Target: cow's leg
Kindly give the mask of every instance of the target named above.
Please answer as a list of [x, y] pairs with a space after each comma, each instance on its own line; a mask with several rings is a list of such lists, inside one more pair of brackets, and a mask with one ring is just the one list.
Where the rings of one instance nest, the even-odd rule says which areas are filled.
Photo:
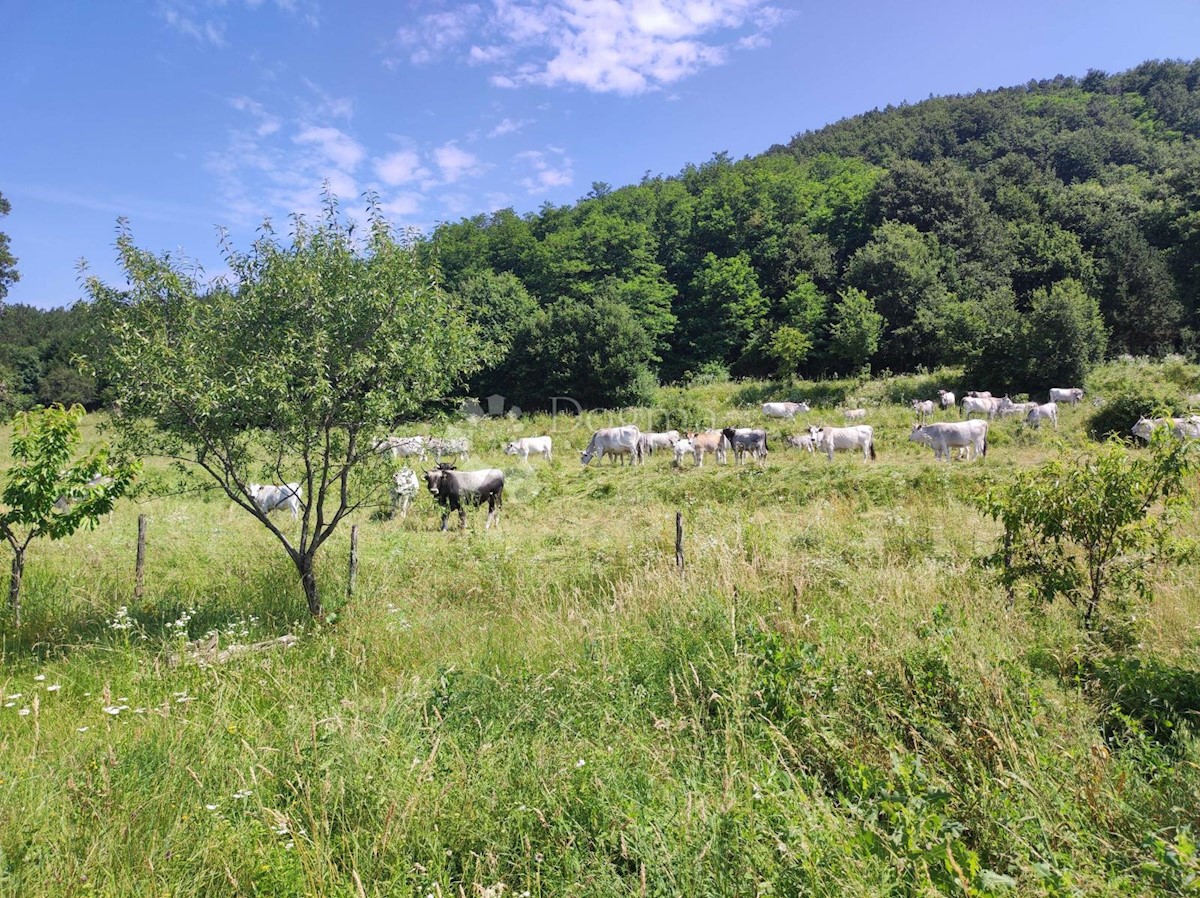
[[444, 510], [441, 522], [441, 526], [440, 528], [441, 532], [446, 532], [448, 528], [448, 518], [450, 510], [447, 506]]
[[488, 516], [485, 525], [485, 531], [489, 529], [492, 524], [495, 517], [496, 509], [496, 498], [494, 494], [488, 496]]

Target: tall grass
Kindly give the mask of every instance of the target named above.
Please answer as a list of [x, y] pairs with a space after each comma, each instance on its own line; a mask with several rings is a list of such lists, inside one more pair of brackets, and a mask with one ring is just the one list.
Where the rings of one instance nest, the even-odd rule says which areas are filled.
[[[767, 466], [674, 468], [662, 454], [636, 469], [577, 463], [594, 421], [538, 418], [464, 425], [480, 453], [470, 464], [503, 466], [510, 482], [500, 529], [484, 533], [480, 513], [463, 533], [438, 534], [439, 510], [423, 495], [405, 521], [361, 517], [358, 588], [329, 625], [308, 622], [293, 568], [267, 533], [225, 501], [187, 496], [127, 502], [96, 530], [33, 550], [22, 631], [4, 630], [0, 711], [0, 895], [925, 895], [1189, 895], [1200, 868], [1189, 827], [1200, 819], [1200, 751], [1193, 729], [1200, 698], [1195, 564], [1156, 572], [1157, 599], [1130, 622], [1143, 644], [1131, 657], [1105, 656], [1061, 609], [1012, 608], [974, 560], [997, 536], [971, 499], [985, 485], [1083, 439], [1084, 408], [1065, 412], [1058, 434], [998, 422], [986, 461], [936, 466], [927, 450], [907, 442], [910, 410], [884, 403], [868, 408], [879, 433], [880, 462], [773, 451]], [[178, 647], [216, 630], [223, 646], [297, 633], [296, 647], [250, 653], [221, 664], [175, 663]], [[722, 423], [762, 423], [756, 409], [731, 404], [736, 385], [711, 385], [692, 397]], [[506, 438], [546, 432], [555, 437], [555, 461], [523, 464], [499, 453]], [[137, 513], [151, 517], [146, 596], [131, 600]], [[325, 595], [344, 595], [348, 530], [319, 562]], [[674, 511], [684, 512], [686, 569], [674, 568]], [[837, 421], [830, 409], [806, 417]]]

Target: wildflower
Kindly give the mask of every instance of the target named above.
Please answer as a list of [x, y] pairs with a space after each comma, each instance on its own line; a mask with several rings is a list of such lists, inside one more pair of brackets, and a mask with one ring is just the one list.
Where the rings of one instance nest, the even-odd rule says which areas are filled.
[[121, 711], [128, 710], [128, 705], [110, 705], [103, 708], [104, 712], [112, 716], [120, 715]]
[[53, 692], [58, 691], [62, 688], [60, 684], [55, 683], [48, 686], [46, 688], [48, 692]]
[[47, 677], [43, 674], [39, 674], [33, 677], [34, 680], [40, 682], [45, 680]]
[[236, 800], [241, 800], [247, 798], [252, 794], [252, 790], [248, 789], [244, 789], [234, 793], [232, 797]]
[[84, 726], [78, 727], [77, 732], [82, 733], [86, 732], [89, 730], [89, 726]]
[[29, 708], [23, 708], [18, 711], [19, 716], [26, 716], [31, 713]]
[[14, 700], [21, 698], [22, 694], [20, 693], [14, 693], [16, 694], [11, 694], [7, 696], [9, 699]]
[[206, 804], [205, 809], [211, 812], [217, 810], [218, 806], [217, 804]]
[[575, 766], [577, 769], [585, 766], [586, 762], [584, 759], [580, 759], [576, 762]]
[[13, 701], [7, 701], [4, 706], [7, 707], [11, 707], [15, 706], [15, 702]]

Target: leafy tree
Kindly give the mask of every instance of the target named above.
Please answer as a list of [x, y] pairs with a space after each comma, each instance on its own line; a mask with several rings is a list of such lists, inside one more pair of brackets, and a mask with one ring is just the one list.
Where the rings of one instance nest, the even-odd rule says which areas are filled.
[[776, 362], [778, 376], [791, 379], [795, 375], [813, 347], [813, 340], [809, 334], [793, 326], [783, 325], [776, 330], [771, 337], [768, 349], [769, 354]]
[[1054, 386], [1082, 384], [1089, 371], [1103, 359], [1107, 344], [1107, 334], [1097, 301], [1087, 293], [1078, 281], [1066, 280], [1055, 284], [1049, 290], [1041, 289], [1034, 292], [1029, 313], [1025, 322], [1024, 355], [1028, 363], [1028, 384], [1044, 389]]
[[878, 349], [885, 322], [883, 316], [876, 311], [874, 302], [862, 291], [851, 287], [842, 292], [834, 307], [830, 329], [830, 351], [833, 356], [845, 363], [845, 370], [855, 371], [867, 368]]
[[503, 380], [505, 394], [516, 398], [525, 407], [546, 407], [553, 396], [570, 397], [585, 407], [617, 407], [641, 403], [649, 398], [648, 388], [653, 382], [650, 366], [653, 356], [652, 342], [629, 309], [620, 302], [602, 296], [590, 303], [561, 299], [530, 319], [517, 334], [508, 361], [498, 374]]
[[20, 625], [20, 596], [27, 549], [34, 540], [44, 537], [55, 540], [71, 535], [82, 526], [94, 527], [100, 516], [111, 510], [115, 501], [127, 492], [138, 470], [137, 463], [111, 462], [106, 447], [97, 446], [81, 458], [71, 461], [81, 439], [79, 423], [84, 414], [83, 408], [77, 405], [67, 409], [59, 406], [18, 414], [12, 440], [13, 466], [8, 470], [2, 498], [5, 507], [0, 512], [0, 533], [13, 551], [8, 597], [15, 624]]
[[[281, 243], [267, 224], [249, 252], [238, 252], [225, 240], [225, 259], [237, 287], [206, 292], [183, 261], [139, 250], [124, 222], [118, 231], [117, 248], [129, 288], [125, 293], [92, 278], [86, 281], [107, 340], [95, 359], [123, 413], [114, 422], [127, 446], [204, 470], [224, 493], [277, 537], [297, 569], [311, 614], [323, 615], [315, 568], [316, 555], [345, 517], [361, 507], [383, 501], [384, 477], [372, 477], [373, 439], [400, 420], [420, 414], [430, 402], [449, 397], [479, 364], [477, 331], [408, 244], [398, 241], [374, 200], [368, 204], [369, 234], [357, 239], [338, 211], [336, 199], [326, 194], [324, 214], [316, 224], [294, 215], [290, 244]], [[298, 532], [272, 520], [253, 500], [249, 483], [262, 477], [273, 483], [299, 482], [303, 494]]]
[[709, 252], [691, 284], [691, 300], [685, 305], [687, 329], [685, 333], [689, 343], [690, 354], [696, 361], [719, 360], [731, 363], [740, 357], [742, 348], [763, 330], [769, 310], [769, 304], [761, 292], [756, 275], [747, 255], [743, 253], [730, 258], [720, 258]]
[[[12, 254], [10, 248], [10, 240], [7, 234], [0, 232], [0, 303], [2, 303], [8, 292], [10, 286], [19, 280], [19, 274], [16, 268], [17, 259]], [[0, 193], [0, 217], [7, 216], [11, 211], [11, 203]]]
[[1115, 440], [1073, 459], [1059, 458], [1031, 471], [1021, 472], [1011, 484], [989, 490], [982, 502], [985, 510], [1005, 527], [996, 552], [986, 559], [1008, 589], [1024, 585], [1032, 599], [1047, 603], [1061, 596], [1079, 610], [1084, 627], [1093, 628], [1105, 601], [1123, 604], [1132, 594], [1148, 599], [1151, 587], [1145, 571], [1152, 563], [1171, 557], [1180, 546], [1172, 535], [1181, 512], [1187, 505], [1185, 479], [1192, 468], [1191, 445], [1160, 431], [1147, 454], [1131, 454]]

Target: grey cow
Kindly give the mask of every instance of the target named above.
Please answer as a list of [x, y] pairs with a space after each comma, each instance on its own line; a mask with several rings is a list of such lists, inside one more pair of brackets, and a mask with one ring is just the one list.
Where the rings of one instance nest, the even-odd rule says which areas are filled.
[[485, 469], [467, 472], [455, 470], [452, 464], [440, 463], [435, 470], [425, 472], [427, 486], [431, 494], [444, 509], [441, 525], [441, 531], [447, 530], [447, 520], [451, 511], [458, 511], [462, 530], [466, 525], [466, 505], [478, 506], [486, 500], [488, 504], [488, 516], [484, 529], [489, 529], [502, 505], [502, 496], [504, 485], [504, 472], [497, 469]]

